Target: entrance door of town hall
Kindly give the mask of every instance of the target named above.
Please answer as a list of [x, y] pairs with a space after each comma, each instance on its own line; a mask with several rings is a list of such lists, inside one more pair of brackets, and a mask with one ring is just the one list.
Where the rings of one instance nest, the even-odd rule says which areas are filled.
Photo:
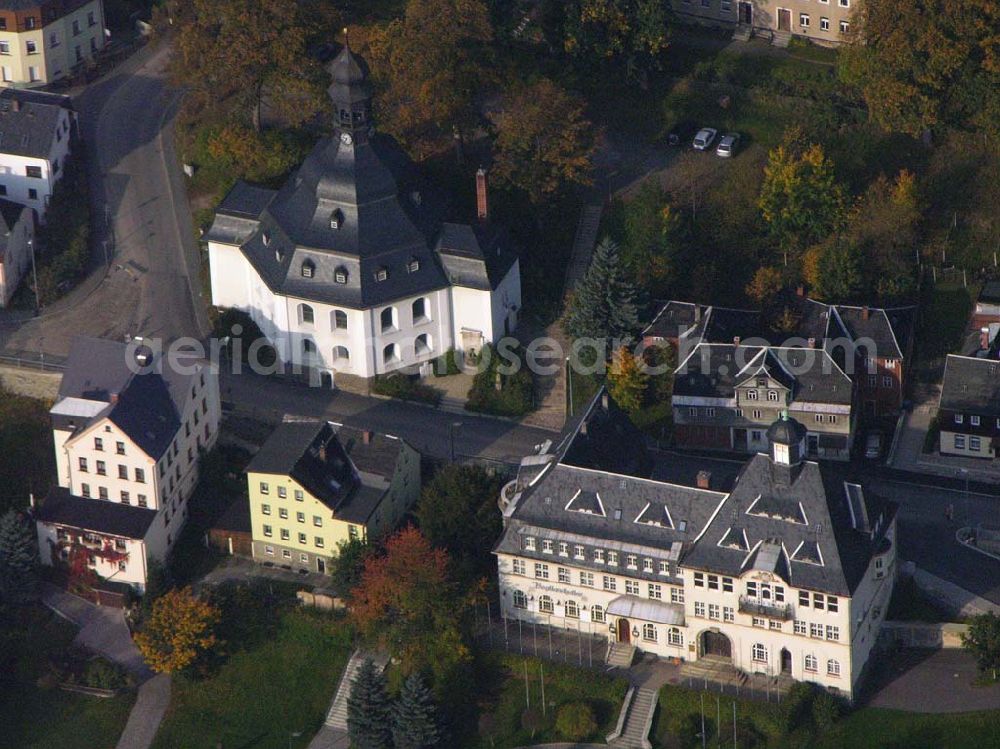
[[731, 643], [728, 637], [722, 633], [710, 631], [707, 631], [702, 634], [702, 656], [714, 656], [728, 658], [732, 657]]

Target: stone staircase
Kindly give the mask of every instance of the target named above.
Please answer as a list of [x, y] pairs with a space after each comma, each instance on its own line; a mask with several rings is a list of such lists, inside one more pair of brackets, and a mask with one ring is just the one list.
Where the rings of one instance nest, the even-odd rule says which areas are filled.
[[733, 34], [732, 40], [737, 41], [748, 42], [752, 35], [752, 29], [750, 25], [741, 23], [737, 27]]
[[636, 647], [626, 643], [612, 642], [609, 645], [605, 663], [610, 666], [626, 669], [631, 666], [635, 656], [636, 651]]
[[325, 725], [337, 729], [347, 731], [347, 703], [354, 681], [364, 662], [367, 658], [372, 658], [378, 668], [384, 669], [387, 663], [386, 657], [357, 649], [352, 655], [346, 666], [325, 720]]
[[773, 46], [781, 48], [787, 48], [792, 37], [791, 31], [775, 30], [773, 33], [771, 42]]
[[572, 255], [568, 266], [564, 283], [564, 292], [568, 293], [572, 291], [577, 283], [582, 279], [590, 265], [592, 254], [597, 241], [603, 210], [603, 204], [599, 202], [584, 206], [577, 228], [572, 249]]
[[631, 689], [622, 708], [624, 715], [624, 720], [620, 718], [618, 727], [614, 733], [607, 737], [608, 745], [620, 749], [651, 749], [651, 744], [648, 737], [651, 727], [658, 700], [658, 690], [642, 687]]

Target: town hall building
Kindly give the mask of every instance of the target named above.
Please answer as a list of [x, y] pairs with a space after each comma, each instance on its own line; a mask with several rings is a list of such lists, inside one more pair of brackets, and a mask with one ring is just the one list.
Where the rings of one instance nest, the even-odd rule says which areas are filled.
[[284, 366], [318, 373], [322, 382], [331, 386], [339, 372], [367, 378], [399, 370], [426, 372], [432, 361], [448, 351], [477, 352], [515, 329], [521, 304], [520, 269], [517, 253], [504, 229], [490, 222], [486, 172], [477, 173], [477, 221], [474, 225], [446, 222], [436, 190], [421, 183], [412, 165], [391, 139], [377, 132], [372, 121], [372, 94], [366, 63], [346, 46], [329, 66], [333, 81], [328, 91], [336, 113], [334, 133], [320, 142], [283, 187], [278, 191], [238, 183], [222, 202], [206, 238], [209, 250], [213, 305], [247, 311], [275, 347]]
[[[607, 395], [601, 393], [564, 444], [549, 454], [531, 456], [523, 460], [517, 479], [506, 486], [500, 498], [505, 530], [496, 547], [501, 605], [505, 617], [606, 636], [614, 644], [685, 661], [709, 658], [726, 661], [739, 671], [811, 681], [853, 700], [885, 616], [895, 580], [896, 506], [866, 491], [841, 465], [807, 460], [806, 428], [785, 412], [765, 432], [771, 450], [753, 456], [729, 482], [700, 469], [692, 482], [657, 474], [635, 429]], [[695, 464], [666, 467], [693, 470]]]

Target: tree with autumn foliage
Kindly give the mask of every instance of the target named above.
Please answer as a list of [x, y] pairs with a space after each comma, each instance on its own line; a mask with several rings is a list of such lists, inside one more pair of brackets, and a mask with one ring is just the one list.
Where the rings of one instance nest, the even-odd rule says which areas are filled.
[[796, 252], [823, 239], [838, 228], [844, 221], [846, 200], [843, 188], [836, 179], [832, 164], [819, 144], [804, 145], [800, 139], [802, 134], [793, 129], [787, 133], [782, 143], [769, 153], [758, 203], [759, 207], [772, 235], [785, 253]]
[[628, 413], [633, 415], [639, 412], [645, 403], [649, 382], [649, 378], [642, 359], [634, 355], [625, 345], [614, 352], [612, 364], [607, 374], [608, 389], [617, 404]]
[[668, 42], [668, 22], [669, 4], [658, 0], [566, 0], [564, 10], [565, 26], [564, 49], [570, 54], [580, 59], [595, 58], [607, 60], [623, 60], [630, 72], [640, 72], [656, 64], [658, 56], [666, 49]]
[[746, 295], [760, 308], [768, 307], [782, 290], [784, 283], [781, 269], [773, 267], [762, 267], [757, 269], [751, 281], [745, 288]]
[[593, 126], [584, 115], [585, 101], [567, 92], [549, 78], [542, 78], [530, 84], [514, 86], [504, 97], [503, 111], [496, 118], [496, 158], [494, 173], [500, 179], [524, 191], [533, 203], [538, 204], [552, 197], [571, 185], [588, 185], [596, 146]]
[[464, 637], [465, 614], [469, 603], [459, 590], [450, 574], [450, 559], [445, 551], [434, 547], [418, 529], [408, 526], [385, 540], [383, 554], [366, 558], [361, 584], [352, 591], [350, 599], [351, 618], [362, 635], [399, 659], [405, 672], [426, 671], [434, 676], [435, 688], [439, 690], [455, 683], [470, 662], [470, 652]]
[[188, 90], [187, 106], [196, 111], [214, 106], [221, 101], [243, 113], [259, 133], [261, 127], [261, 106], [264, 99], [292, 126], [305, 122], [323, 106], [321, 69], [306, 52], [308, 29], [299, 3], [289, 3], [284, 0], [170, 0], [168, 6], [173, 27], [177, 30], [172, 63], [175, 78]]
[[376, 101], [382, 129], [395, 137], [417, 155], [425, 155], [438, 149], [456, 132], [463, 133], [476, 122], [475, 98], [489, 77], [491, 68], [493, 31], [488, 8], [484, 0], [408, 0], [403, 17], [370, 31], [367, 50], [373, 74], [381, 91]]
[[211, 603], [196, 596], [189, 587], [169, 590], [156, 600], [141, 632], [135, 633], [134, 640], [147, 664], [155, 671], [162, 673], [177, 673], [193, 667], [218, 644], [215, 629], [220, 620], [220, 610]]
[[890, 0], [866, 0], [854, 10], [850, 43], [844, 46], [839, 57], [839, 71], [842, 79], [860, 89], [873, 119], [884, 128], [917, 136], [925, 131], [951, 127], [975, 129], [998, 136], [1000, 131], [1000, 4], [993, 0], [916, 0], [904, 4]]

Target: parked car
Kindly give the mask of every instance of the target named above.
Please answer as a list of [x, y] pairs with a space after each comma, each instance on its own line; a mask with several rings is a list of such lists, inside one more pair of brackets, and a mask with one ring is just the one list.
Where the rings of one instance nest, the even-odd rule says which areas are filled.
[[739, 133], [729, 133], [722, 137], [716, 150], [717, 157], [726, 158], [730, 158], [735, 155], [740, 143], [741, 137]]
[[708, 150], [714, 141], [718, 133], [717, 129], [709, 128], [703, 128], [694, 136], [693, 145], [694, 149], [702, 151]]
[[668, 137], [668, 144], [671, 146], [678, 146], [684, 143], [691, 141], [698, 129], [696, 123], [689, 121], [681, 121], [674, 125], [669, 132]]
[[882, 434], [879, 432], [870, 432], [867, 436], [865, 450], [865, 459], [876, 460], [880, 458], [882, 453]]

